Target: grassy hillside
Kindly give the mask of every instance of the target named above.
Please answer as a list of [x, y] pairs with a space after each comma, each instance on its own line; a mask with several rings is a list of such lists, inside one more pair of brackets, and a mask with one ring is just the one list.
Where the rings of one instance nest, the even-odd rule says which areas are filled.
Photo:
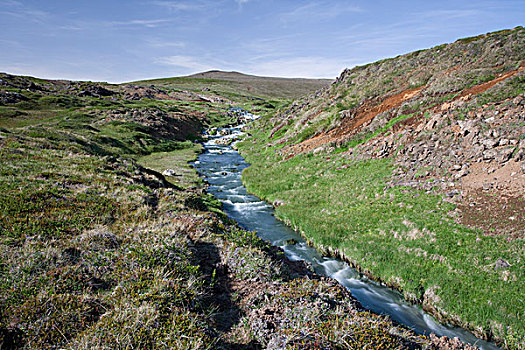
[[257, 122], [239, 148], [251, 166], [244, 171], [243, 179], [249, 190], [275, 204], [278, 216], [301, 232], [311, 243], [328, 253], [342, 256], [370, 277], [386, 282], [443, 320], [469, 328], [482, 337], [496, 340], [504, 347], [517, 349], [525, 347], [524, 270], [525, 208], [525, 79], [525, 29], [519, 28], [479, 36], [346, 70], [331, 86], [312, 96], [300, 99], [280, 111]]
[[331, 81], [326, 79], [309, 79], [287, 78], [262, 77], [233, 72], [211, 71], [200, 73], [186, 77], [179, 77], [164, 79], [159, 79], [140, 81], [132, 84], [145, 85], [153, 84], [167, 88], [180, 89], [185, 89], [199, 93], [204, 91], [214, 93], [221, 96], [229, 96], [251, 100], [259, 98], [270, 99], [294, 99], [302, 97], [329, 85]]

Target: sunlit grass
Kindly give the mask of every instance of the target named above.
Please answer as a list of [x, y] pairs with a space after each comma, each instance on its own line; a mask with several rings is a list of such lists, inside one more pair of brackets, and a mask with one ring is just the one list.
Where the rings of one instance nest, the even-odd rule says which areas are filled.
[[[474, 329], [481, 328], [505, 339], [514, 339], [525, 336], [523, 298], [525, 275], [523, 267], [523, 240], [508, 241], [502, 238], [484, 236], [481, 232], [456, 224], [448, 214], [454, 207], [439, 196], [401, 186], [389, 188], [384, 185], [395, 168], [388, 159], [374, 159], [350, 162], [341, 153], [319, 156], [300, 154], [286, 160], [276, 152], [277, 147], [266, 147], [269, 133], [260, 127], [252, 130], [253, 136], [238, 145], [251, 166], [243, 171], [243, 181], [250, 191], [272, 203], [277, 202], [284, 203], [276, 208], [277, 216], [301, 232], [311, 242], [323, 250], [335, 249], [362, 270], [399, 289], [412, 301], [429, 303], [446, 320], [460, 323]], [[513, 265], [504, 274], [493, 266], [499, 257]]]

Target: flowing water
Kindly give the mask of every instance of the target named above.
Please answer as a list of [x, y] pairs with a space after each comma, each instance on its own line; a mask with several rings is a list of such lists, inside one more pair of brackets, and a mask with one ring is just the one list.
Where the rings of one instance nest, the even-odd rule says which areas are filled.
[[[291, 260], [305, 260], [311, 264], [316, 273], [336, 279], [341, 284], [350, 290], [353, 296], [366, 308], [376, 313], [389, 315], [392, 319], [411, 328], [421, 334], [429, 334], [433, 332], [439, 336], [458, 337], [463, 341], [477, 346], [483, 350], [488, 349], [500, 349], [493, 344], [477, 338], [472, 334], [464, 329], [438, 323], [433, 317], [423, 311], [419, 306], [408, 303], [400, 293], [360, 275], [357, 271], [341, 260], [321, 255], [315, 248], [307, 245], [304, 239], [297, 233], [275, 218], [273, 207], [255, 196], [248, 193], [241, 180], [241, 171], [249, 166], [238, 152], [228, 145], [220, 145], [221, 141], [230, 138], [234, 139], [242, 134], [240, 125], [226, 130], [229, 135], [212, 137], [204, 144], [205, 152], [200, 155], [193, 165], [201, 175], [210, 185], [208, 191], [222, 201], [224, 212], [247, 230], [256, 231], [259, 237], [283, 249], [287, 257]], [[298, 243], [288, 245], [292, 240]]]

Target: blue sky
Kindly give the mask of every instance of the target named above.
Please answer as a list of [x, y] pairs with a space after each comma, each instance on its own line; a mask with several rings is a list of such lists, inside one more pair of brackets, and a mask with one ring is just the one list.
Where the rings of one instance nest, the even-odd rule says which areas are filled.
[[345, 68], [453, 41], [460, 38], [525, 24], [525, 0], [445, 1], [360, 1], [320, 0], [316, 1], [268, 0], [114, 0], [0, 0], [0, 71], [49, 78], [119, 82], [158, 77], [179, 76], [212, 69], [231, 70], [266, 76], [334, 78]]

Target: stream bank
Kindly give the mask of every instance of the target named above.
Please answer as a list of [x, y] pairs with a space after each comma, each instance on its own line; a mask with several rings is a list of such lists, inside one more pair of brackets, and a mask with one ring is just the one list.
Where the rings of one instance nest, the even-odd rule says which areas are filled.
[[212, 136], [204, 145], [206, 150], [193, 165], [198, 171], [210, 184], [209, 191], [223, 202], [223, 208], [227, 215], [248, 230], [257, 232], [259, 237], [282, 249], [291, 261], [305, 260], [317, 274], [335, 279], [342, 285], [347, 288], [363, 307], [376, 313], [390, 316], [394, 321], [407, 326], [420, 334], [428, 335], [432, 333], [451, 338], [457, 337], [466, 343], [473, 344], [482, 349], [499, 349], [495, 345], [477, 338], [469, 332], [463, 329], [441, 324], [419, 307], [408, 303], [399, 293], [388, 288], [361, 275], [342, 260], [336, 259], [322, 255], [314, 248], [308, 245], [305, 239], [274, 217], [273, 206], [248, 193], [241, 180], [241, 172], [250, 165], [224, 139], [236, 139], [241, 133], [242, 125], [228, 129], [219, 136]]

